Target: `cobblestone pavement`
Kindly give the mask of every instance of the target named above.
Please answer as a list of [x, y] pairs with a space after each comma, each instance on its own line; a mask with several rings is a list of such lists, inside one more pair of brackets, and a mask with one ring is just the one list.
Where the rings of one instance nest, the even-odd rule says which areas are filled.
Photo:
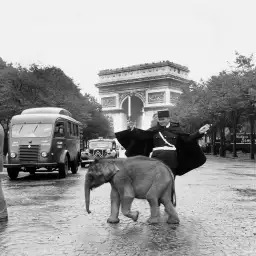
[[8, 256], [87, 255], [171, 255], [180, 256], [191, 255], [195, 256], [208, 255], [230, 255], [235, 256], [256, 255], [256, 224], [255, 219], [256, 185], [256, 162], [239, 162], [208, 156], [208, 161], [204, 166], [181, 177], [177, 177], [176, 183], [178, 204], [177, 209], [181, 221], [180, 225], [169, 225], [165, 223], [166, 217], [161, 206], [162, 223], [151, 226], [147, 224], [146, 220], [149, 216], [149, 207], [147, 202], [142, 200], [134, 200], [133, 209], [139, 209], [140, 215], [138, 222], [133, 222], [120, 214], [120, 224], [110, 225], [106, 221], [110, 212], [110, 185], [107, 184], [91, 192], [91, 208], [92, 212], [89, 216], [85, 211], [83, 185], [86, 169], [80, 169], [77, 175], [70, 174], [66, 179], [59, 180], [56, 173], [44, 174], [37, 174], [33, 176], [23, 175], [16, 181], [11, 181], [7, 178], [3, 180], [3, 188], [8, 206], [9, 222], [0, 224], [0, 256]]

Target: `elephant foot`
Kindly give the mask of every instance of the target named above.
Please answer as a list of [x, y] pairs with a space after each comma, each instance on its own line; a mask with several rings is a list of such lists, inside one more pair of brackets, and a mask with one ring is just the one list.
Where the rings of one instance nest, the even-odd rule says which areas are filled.
[[151, 217], [147, 220], [148, 224], [158, 224], [160, 221], [159, 217]]
[[179, 224], [180, 222], [179, 218], [177, 217], [169, 216], [167, 220], [167, 223], [170, 224]]
[[131, 216], [132, 220], [136, 222], [137, 221], [139, 216], [139, 212], [137, 211], [133, 212], [132, 211]]
[[119, 218], [115, 217], [117, 218], [113, 217], [110, 216], [107, 220], [107, 223], [115, 224], [119, 223], [120, 219], [119, 221]]

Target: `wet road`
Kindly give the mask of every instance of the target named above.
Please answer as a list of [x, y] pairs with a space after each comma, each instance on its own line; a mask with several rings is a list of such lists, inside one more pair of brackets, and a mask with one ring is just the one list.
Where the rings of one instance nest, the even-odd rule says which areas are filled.
[[203, 167], [176, 179], [178, 205], [177, 209], [181, 221], [180, 225], [169, 225], [165, 223], [166, 217], [161, 206], [162, 224], [151, 226], [145, 222], [149, 216], [149, 209], [147, 201], [134, 200], [133, 208], [141, 212], [137, 223], [133, 222], [120, 214], [120, 223], [116, 225], [111, 225], [106, 222], [110, 212], [110, 203], [109, 199], [110, 185], [107, 184], [91, 192], [91, 208], [92, 212], [89, 216], [85, 211], [83, 185], [86, 169], [80, 169], [76, 175], [71, 174], [65, 179], [58, 180], [57, 173], [29, 175], [23, 173], [17, 181], [11, 181], [7, 178], [2, 181], [4, 193], [8, 206], [9, 222], [0, 224], [0, 255], [5, 256], [80, 255], [173, 255], [177, 256], [194, 255], [233, 255], [256, 255], [256, 217], [255, 213], [256, 191], [256, 165], [252, 162], [241, 162], [210, 157]]

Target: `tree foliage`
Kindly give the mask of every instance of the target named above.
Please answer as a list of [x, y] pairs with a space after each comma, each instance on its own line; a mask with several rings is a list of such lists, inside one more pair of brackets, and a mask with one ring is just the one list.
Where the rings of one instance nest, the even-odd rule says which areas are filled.
[[19, 65], [8, 64], [0, 58], [0, 107], [0, 120], [9, 120], [14, 115], [21, 113], [22, 110], [33, 107], [59, 107], [64, 108], [70, 111], [75, 119], [83, 123], [84, 129], [84, 135], [88, 138], [94, 137], [91, 130], [103, 136], [107, 136], [113, 133], [108, 119], [103, 115], [101, 106], [94, 97], [88, 94], [82, 94], [80, 89], [71, 78], [66, 75], [61, 69], [53, 66], [41, 67], [33, 63], [29, 68], [25, 68]]
[[220, 122], [225, 115], [225, 123], [229, 125], [232, 120], [232, 116], [235, 111], [239, 115], [245, 115], [249, 112], [255, 112], [254, 104], [256, 93], [256, 70], [253, 62], [253, 56], [247, 57], [236, 53], [235, 68], [225, 71], [220, 72], [219, 75], [213, 76], [206, 81], [202, 81], [199, 83], [191, 82], [191, 86], [182, 91], [184, 92], [181, 96], [179, 101], [175, 107], [171, 109], [172, 114], [182, 125], [191, 127], [191, 129], [195, 130], [201, 125], [206, 122], [212, 122], [216, 124]]
[[198, 83], [191, 81], [190, 87], [183, 88], [183, 93], [180, 98], [180, 100], [174, 108], [171, 108], [172, 117], [181, 123], [185, 128], [189, 132], [193, 131], [198, 128], [206, 122], [215, 124], [219, 129], [221, 133], [224, 133], [224, 127], [227, 126], [232, 128], [234, 134], [236, 133], [238, 124], [240, 120], [246, 120], [250, 116], [255, 115], [256, 99], [256, 69], [253, 60], [253, 55], [247, 57], [236, 52], [234, 64], [227, 70], [222, 71], [218, 75], [210, 77], [207, 81], [202, 81]]

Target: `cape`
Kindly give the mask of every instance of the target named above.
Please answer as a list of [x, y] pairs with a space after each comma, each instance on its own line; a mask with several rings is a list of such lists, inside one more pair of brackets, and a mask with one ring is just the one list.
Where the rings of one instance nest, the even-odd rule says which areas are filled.
[[[177, 127], [170, 130], [177, 135], [177, 144], [176, 146], [177, 150], [178, 162], [178, 166], [176, 170], [176, 175], [181, 176], [192, 170], [197, 168], [203, 165], [206, 161], [206, 157], [202, 151], [197, 141], [197, 140], [203, 136], [198, 133], [192, 134], [194, 139], [187, 141], [186, 137], [191, 135], [186, 133], [185, 133]], [[153, 127], [148, 130], [143, 130], [136, 128], [131, 131], [130, 129], [115, 133], [116, 137], [119, 142], [126, 150], [126, 156], [128, 157], [140, 155], [148, 156], [152, 151], [153, 147], [153, 137], [158, 131], [157, 127]]]

